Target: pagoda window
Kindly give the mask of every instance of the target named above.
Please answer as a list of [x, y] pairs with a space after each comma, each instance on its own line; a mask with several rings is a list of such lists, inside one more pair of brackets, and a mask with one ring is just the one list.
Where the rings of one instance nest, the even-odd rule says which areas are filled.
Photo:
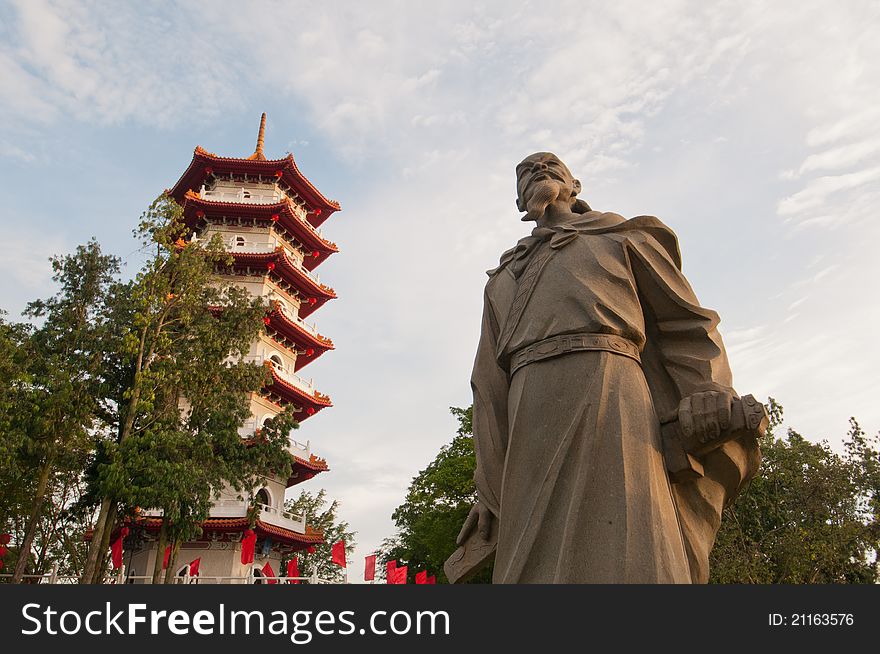
[[269, 361], [272, 362], [275, 367], [280, 370], [284, 369], [283, 361], [278, 354], [273, 354], [269, 357]]
[[234, 247], [239, 248], [243, 248], [246, 244], [246, 240], [244, 236], [235, 236], [234, 243]]
[[271, 500], [271, 496], [266, 488], [262, 488], [257, 492], [256, 496], [256, 500], [257, 504], [263, 505], [268, 507], [272, 507]]

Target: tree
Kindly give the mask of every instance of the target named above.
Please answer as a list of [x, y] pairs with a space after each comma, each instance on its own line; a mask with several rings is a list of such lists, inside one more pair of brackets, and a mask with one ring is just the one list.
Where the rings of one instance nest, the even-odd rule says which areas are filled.
[[[315, 553], [300, 552], [296, 554], [298, 558], [298, 566], [303, 577], [315, 571], [320, 578], [342, 582], [345, 576], [341, 568], [332, 562], [331, 555], [332, 545], [340, 540], [344, 541], [347, 556], [352, 553], [356, 545], [355, 538], [357, 532], [351, 531], [348, 523], [339, 519], [337, 515], [339, 504], [335, 499], [328, 504], [325, 490], [321, 489], [315, 495], [304, 489], [296, 499], [290, 499], [285, 502], [285, 510], [297, 515], [305, 515], [307, 526], [323, 533], [324, 543], [315, 546]], [[286, 568], [286, 559], [282, 564], [282, 569]]]
[[876, 583], [878, 579], [877, 551], [880, 547], [880, 456], [877, 437], [867, 437], [854, 418], [850, 418], [850, 429], [840, 454], [833, 451], [827, 442], [812, 443], [790, 428], [785, 438], [778, 438], [772, 430], [782, 423], [783, 407], [770, 397], [771, 429], [762, 441], [763, 460], [760, 473], [725, 512], [711, 557], [710, 580], [717, 583]]
[[[877, 553], [880, 549], [880, 438], [866, 436], [854, 418], [840, 455], [825, 442], [813, 443], [791, 429], [783, 439], [774, 434], [782, 422], [783, 408], [772, 397], [767, 401], [771, 417], [770, 428], [762, 441], [763, 462], [757, 476], [724, 513], [710, 562], [711, 583], [876, 583], [878, 579]], [[397, 558], [400, 565], [408, 565], [410, 577], [423, 568], [437, 574], [438, 581], [445, 582], [442, 565], [455, 548], [455, 538], [475, 498], [471, 409], [451, 409], [461, 424], [452, 442], [443, 447], [432, 463], [413, 479], [404, 502], [392, 514], [399, 533], [384, 542], [380, 555], [383, 562]], [[491, 581], [491, 570], [484, 570], [471, 582], [484, 583]]]
[[30, 332], [24, 344], [27, 354], [27, 382], [19, 390], [16, 403], [8, 412], [9, 433], [15, 440], [15, 456], [19, 470], [32, 471], [34, 476], [20, 475], [18, 483], [30, 491], [16, 562], [12, 582], [20, 583], [31, 560], [32, 549], [56, 475], [65, 483], [77, 478], [91, 449], [91, 431], [95, 428], [98, 390], [103, 354], [100, 344], [106, 323], [106, 302], [110, 287], [119, 268], [119, 259], [104, 254], [96, 241], [92, 240], [71, 255], [52, 258], [53, 278], [60, 288], [54, 297], [29, 303], [24, 315], [42, 320], [42, 325]]
[[[107, 340], [107, 351], [113, 353], [107, 373], [103, 406], [108, 431], [98, 444], [96, 460], [90, 473], [91, 495], [101, 503], [81, 581], [94, 584], [102, 579], [110, 536], [118, 520], [133, 517], [139, 507], [161, 509], [164, 514], [159, 546], [164, 551], [166, 540], [176, 545], [198, 535], [211, 501], [225, 484], [243, 493], [263, 475], [288, 473], [287, 435], [294, 422], [290, 417], [281, 418], [248, 444], [239, 437], [238, 428], [248, 416], [248, 393], [258, 391], [266, 379], [266, 368], [243, 359], [263, 325], [264, 303], [235, 284], [217, 282], [216, 273], [233, 262], [218, 235], [210, 241], [186, 240], [189, 234], [178, 205], [164, 194], [144, 213], [136, 233], [151, 256], [133, 281], [116, 287], [112, 303], [112, 337]], [[161, 568], [157, 564], [153, 579], [160, 579]]]
[[[426, 569], [442, 583], [447, 582], [443, 567], [444, 562], [456, 549], [455, 539], [476, 499], [476, 488], [473, 478], [476, 462], [472, 432], [472, 406], [465, 409], [453, 407], [449, 409], [459, 422], [457, 433], [451, 443], [443, 447], [433, 461], [413, 479], [404, 502], [394, 512], [392, 517], [399, 532], [395, 537], [384, 542], [378, 558], [383, 564], [390, 560], [397, 560], [399, 565], [407, 565], [410, 583], [419, 570]], [[481, 571], [471, 583], [488, 583], [491, 579], [491, 567]], [[385, 574], [383, 565], [379, 574]]]

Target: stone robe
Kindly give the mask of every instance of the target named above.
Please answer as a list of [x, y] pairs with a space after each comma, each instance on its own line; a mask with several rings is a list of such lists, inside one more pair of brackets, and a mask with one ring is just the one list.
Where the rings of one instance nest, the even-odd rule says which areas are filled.
[[[758, 468], [758, 444], [732, 441], [704, 457], [705, 478], [671, 485], [663, 458], [658, 417], [675, 410], [681, 398], [702, 390], [732, 390], [731, 372], [717, 328], [718, 314], [701, 307], [681, 271], [676, 236], [656, 218], [643, 216], [626, 221], [618, 215], [591, 211], [562, 226], [536, 229], [503, 257], [486, 286], [482, 330], [472, 378], [478, 497], [499, 520], [494, 583], [684, 583], [708, 581], [708, 559], [723, 508]], [[614, 334], [637, 344], [642, 361], [605, 351], [577, 351], [530, 363], [508, 375], [510, 357], [518, 350], [548, 337], [580, 333]], [[512, 311], [520, 283], [533, 288]]]

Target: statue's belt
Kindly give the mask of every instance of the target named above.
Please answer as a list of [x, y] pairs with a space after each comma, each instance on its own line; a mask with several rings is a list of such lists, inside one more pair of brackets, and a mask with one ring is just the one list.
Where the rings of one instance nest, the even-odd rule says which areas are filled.
[[637, 345], [628, 339], [616, 335], [587, 333], [556, 336], [544, 339], [517, 351], [510, 357], [510, 369], [509, 373], [511, 377], [520, 368], [531, 363], [577, 351], [605, 351], [623, 355], [640, 362], [639, 349]]

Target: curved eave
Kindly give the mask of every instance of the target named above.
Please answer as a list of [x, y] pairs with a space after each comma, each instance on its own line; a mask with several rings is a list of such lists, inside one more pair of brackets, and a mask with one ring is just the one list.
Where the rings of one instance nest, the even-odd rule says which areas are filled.
[[324, 460], [313, 456], [308, 461], [291, 454], [293, 460], [291, 474], [287, 481], [286, 485], [288, 488], [311, 479], [316, 475], [329, 470], [328, 464]]
[[287, 404], [291, 404], [300, 409], [296, 414], [297, 421], [301, 422], [323, 409], [333, 405], [329, 397], [322, 395], [313, 395], [286, 381], [278, 375], [273, 366], [268, 366], [272, 382], [264, 387], [264, 391], [269, 395], [269, 399], [283, 407]]
[[280, 336], [293, 344], [297, 350], [301, 350], [296, 358], [295, 370], [298, 370], [312, 362], [329, 350], [334, 348], [332, 341], [323, 337], [316, 336], [303, 328], [295, 322], [288, 319], [281, 310], [275, 309], [268, 314], [267, 335], [271, 338], [278, 340], [275, 336]]
[[[302, 533], [267, 523], [257, 518], [253, 528], [258, 537], [270, 536], [274, 539], [289, 545], [306, 547], [324, 542], [323, 533], [306, 526], [306, 533]], [[209, 518], [200, 524], [204, 532], [227, 533], [241, 532], [249, 528], [249, 522], [247, 516], [238, 518]], [[127, 522], [129, 526], [143, 527], [149, 531], [158, 531], [161, 527], [162, 519], [150, 517]]]
[[336, 244], [323, 238], [296, 216], [287, 202], [281, 202], [273, 204], [239, 203], [215, 201], [204, 199], [193, 193], [186, 193], [180, 202], [183, 206], [184, 220], [190, 229], [196, 230], [202, 227], [203, 222], [212, 218], [231, 217], [240, 217], [265, 222], [267, 226], [273, 222], [273, 216], [278, 216], [278, 222], [307, 248], [309, 253], [318, 252], [317, 256], [310, 256], [306, 258], [304, 265], [308, 270], [313, 270], [331, 255], [339, 251]]
[[[300, 314], [308, 306], [311, 310], [305, 313], [309, 313], [328, 300], [338, 297], [333, 289], [316, 282], [307, 275], [293, 262], [288, 258], [285, 251], [281, 248], [273, 252], [264, 253], [230, 252], [234, 260], [233, 267], [240, 270], [248, 268], [264, 270], [280, 280], [296, 288], [304, 299]], [[315, 302], [309, 302], [307, 298], [315, 297]]]
[[[316, 227], [323, 223], [329, 216], [342, 209], [339, 203], [326, 197], [301, 173], [291, 153], [279, 160], [262, 160], [221, 157], [208, 152], [200, 147], [196, 147], [191, 163], [174, 186], [168, 193], [181, 203], [187, 191], [199, 189], [211, 173], [220, 175], [227, 174], [238, 174], [275, 180], [279, 178], [303, 198], [313, 211], [309, 213], [309, 222]], [[320, 210], [319, 214], [313, 210]]]

